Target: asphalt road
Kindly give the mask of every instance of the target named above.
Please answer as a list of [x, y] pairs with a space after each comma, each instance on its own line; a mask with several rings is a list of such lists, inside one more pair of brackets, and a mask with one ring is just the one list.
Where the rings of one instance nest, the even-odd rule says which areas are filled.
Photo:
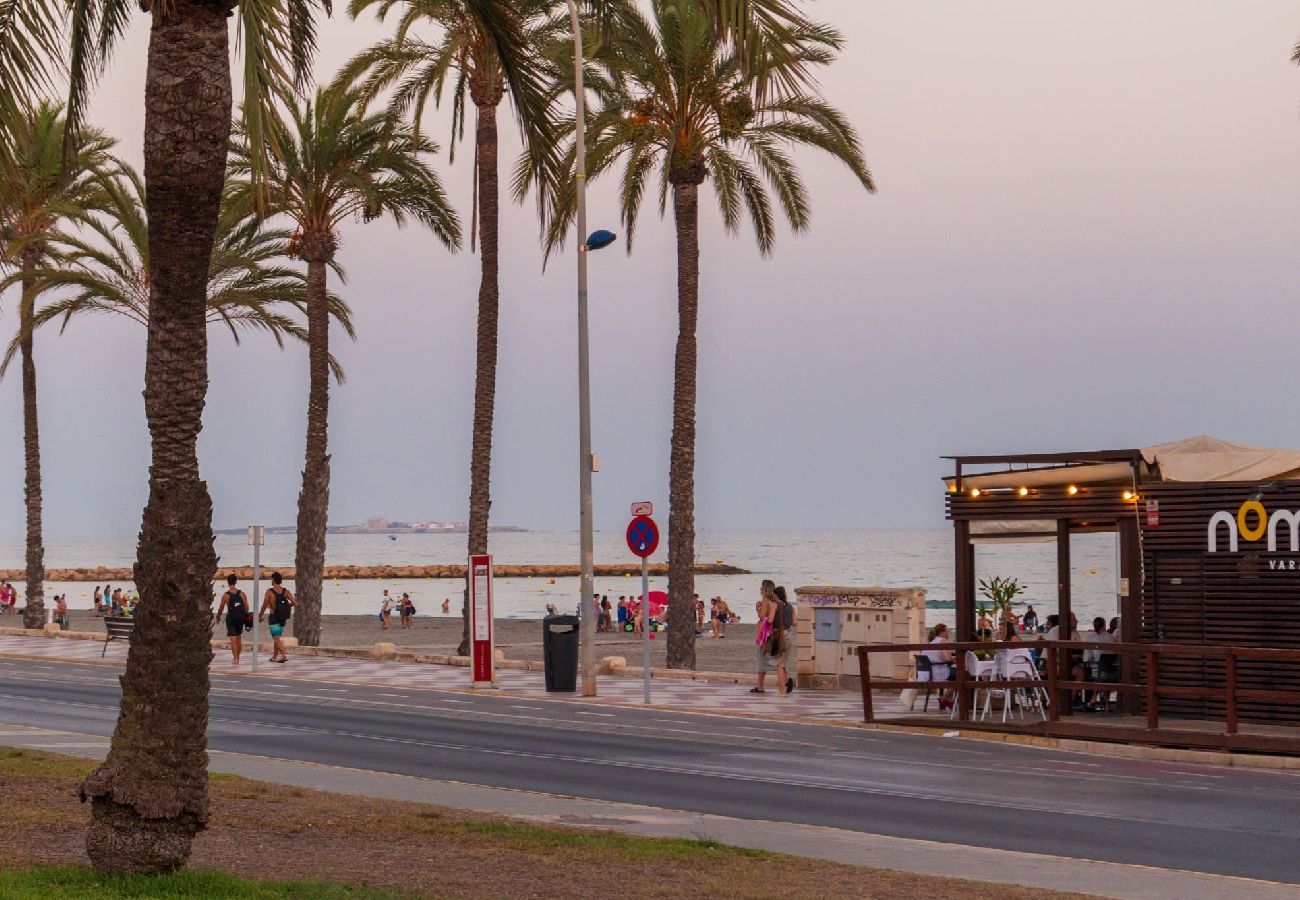
[[[742, 818], [811, 824], [892, 836], [1287, 882], [1299, 882], [1300, 774], [1123, 760], [985, 742], [521, 698], [277, 679], [214, 675], [208, 740], [211, 749]], [[110, 735], [116, 718], [119, 693], [115, 668], [0, 658], [0, 723], [103, 736]]]

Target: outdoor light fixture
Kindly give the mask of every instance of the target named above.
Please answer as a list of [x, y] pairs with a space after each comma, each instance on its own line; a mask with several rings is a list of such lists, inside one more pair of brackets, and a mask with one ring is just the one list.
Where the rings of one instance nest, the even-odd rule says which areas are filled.
[[592, 251], [602, 249], [613, 243], [617, 238], [616, 234], [607, 230], [602, 229], [593, 232], [589, 235], [586, 241], [587, 248]]
[[1136, 496], [1134, 492], [1130, 490], [1124, 490], [1122, 496], [1125, 501], [1130, 501], [1134, 500]]
[[1077, 486], [1072, 484], [1067, 487], [1066, 491], [1069, 496], [1074, 496], [1078, 494], [1079, 490]]
[[1030, 492], [1028, 488], [1024, 486], [1018, 487], [1017, 494], [1022, 497], [1027, 496]]
[[969, 495], [973, 498], [978, 498], [981, 494], [980, 488], [972, 488]]
[[948, 489], [947, 487], [949, 493], [957, 493], [958, 488], [955, 482], [953, 482], [948, 484]]

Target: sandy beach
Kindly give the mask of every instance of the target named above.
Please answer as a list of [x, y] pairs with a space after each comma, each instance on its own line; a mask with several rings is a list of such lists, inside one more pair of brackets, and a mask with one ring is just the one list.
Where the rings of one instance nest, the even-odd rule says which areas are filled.
[[[402, 629], [395, 615], [391, 629], [382, 631], [375, 616], [327, 615], [322, 618], [322, 645], [347, 648], [368, 647], [379, 641], [394, 643], [400, 649], [445, 654], [454, 652], [461, 636], [461, 621], [458, 616], [437, 614], [432, 617], [421, 614], [415, 617], [411, 628]], [[752, 672], [754, 663], [754, 623], [728, 626], [726, 639], [715, 639], [702, 635], [697, 638], [697, 670], [721, 672]], [[541, 660], [541, 619], [498, 619], [496, 623], [496, 645], [508, 659]], [[597, 635], [597, 656], [619, 655], [626, 658], [629, 665], [640, 665], [642, 640], [628, 633], [602, 633]], [[89, 611], [72, 610], [72, 630], [98, 632], [103, 631], [103, 624]], [[666, 632], [653, 635], [650, 645], [652, 666], [665, 666]], [[224, 637], [224, 628], [214, 627], [214, 637]]]

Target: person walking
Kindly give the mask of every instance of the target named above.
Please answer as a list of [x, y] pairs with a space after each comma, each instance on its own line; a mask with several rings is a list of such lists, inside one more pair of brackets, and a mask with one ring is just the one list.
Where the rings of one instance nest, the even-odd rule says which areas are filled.
[[755, 636], [757, 685], [749, 692], [760, 694], [765, 692], [766, 674], [775, 668], [770, 657], [770, 641], [772, 633], [772, 619], [775, 603], [775, 582], [766, 579], [761, 582], [760, 599], [756, 604], [758, 623]]
[[3, 606], [3, 611], [4, 615], [9, 616], [16, 614], [16, 591], [7, 580], [0, 587], [0, 606]]
[[389, 630], [391, 614], [393, 603], [389, 595], [389, 591], [385, 589], [382, 596], [381, 608], [379, 614], [379, 621], [383, 630]]
[[239, 665], [242, 648], [242, 636], [246, 628], [249, 610], [246, 596], [243, 591], [237, 588], [237, 577], [232, 574], [227, 577], [228, 588], [222, 597], [213, 621], [221, 620], [223, 615], [232, 657], [232, 665]]
[[273, 640], [273, 653], [269, 661], [279, 663], [288, 662], [283, 642], [284, 628], [291, 616], [296, 601], [293, 595], [282, 583], [282, 575], [277, 572], [272, 574], [272, 585], [266, 592], [259, 615], [259, 622], [265, 619], [269, 620], [268, 630]]
[[101, 607], [103, 596], [101, 588], [97, 585], [96, 585], [93, 596], [94, 615], [97, 617], [102, 617], [103, 613]]
[[402, 628], [410, 628], [414, 626], [412, 620], [416, 610], [412, 601], [408, 593], [404, 592], [401, 599], [401, 622]]

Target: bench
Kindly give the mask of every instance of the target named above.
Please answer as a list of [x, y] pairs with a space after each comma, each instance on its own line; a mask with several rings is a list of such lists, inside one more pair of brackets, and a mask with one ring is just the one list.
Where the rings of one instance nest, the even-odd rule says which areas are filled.
[[134, 618], [121, 616], [105, 616], [104, 621], [106, 632], [106, 637], [101, 655], [101, 659], [105, 655], [108, 643], [116, 639], [129, 640], [133, 632], [135, 623]]

